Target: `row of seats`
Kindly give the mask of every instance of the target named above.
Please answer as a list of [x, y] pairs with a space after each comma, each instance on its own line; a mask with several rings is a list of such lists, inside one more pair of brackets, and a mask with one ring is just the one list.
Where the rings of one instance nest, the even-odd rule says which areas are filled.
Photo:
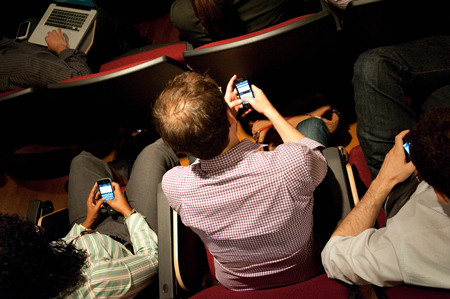
[[[221, 86], [225, 86], [233, 74], [248, 76], [254, 83], [267, 89], [279, 90], [279, 84], [285, 83], [288, 87], [293, 78], [304, 77], [306, 81], [312, 74], [306, 74], [306, 67], [314, 72], [313, 54], [320, 58], [319, 53], [325, 54], [327, 50], [332, 48], [333, 36], [337, 33], [335, 20], [330, 11], [326, 10], [313, 15], [303, 16], [257, 32], [237, 38], [205, 46], [200, 49], [193, 49], [187, 44], [183, 42], [165, 45], [150, 46], [139, 50], [140, 53], [129, 53], [123, 57], [102, 65], [98, 73], [74, 78], [48, 85], [47, 89], [31, 88], [0, 94], [0, 100], [4, 113], [15, 113], [22, 110], [17, 117], [9, 117], [12, 121], [5, 122], [5, 127], [14, 128], [37, 126], [44, 127], [42, 122], [49, 121], [48, 127], [70, 123], [79, 123], [95, 111], [119, 121], [121, 126], [132, 129], [147, 129], [151, 123], [149, 108], [168, 81], [178, 74], [190, 70], [209, 73]], [[38, 111], [42, 112], [39, 122], [34, 114]], [[300, 68], [304, 70], [302, 77], [295, 71]], [[283, 71], [284, 81], [277, 80]], [[293, 88], [282, 88], [287, 91]]]
[[179, 73], [189, 70], [208, 72], [223, 88], [233, 75], [246, 76], [256, 85], [261, 87], [282, 114], [292, 113], [291, 103], [310, 91], [334, 96], [338, 100], [334, 104], [338, 109], [343, 100], [352, 100], [339, 98], [339, 89], [344, 85], [350, 85], [351, 74], [345, 75], [345, 68], [352, 63], [341, 57], [347, 52], [358, 53], [371, 47], [402, 41], [410, 34], [394, 35], [388, 33], [396, 31], [381, 24], [396, 25], [386, 19], [399, 19], [398, 15], [393, 15], [391, 11], [398, 12], [398, 4], [393, 8], [393, 3], [402, 3], [402, 1], [374, 0], [353, 0], [342, 16], [337, 16], [324, 0], [320, 0], [322, 11], [312, 14], [298, 17], [274, 26], [242, 36], [208, 44], [195, 49], [183, 42], [145, 47], [103, 65], [98, 73], [74, 78], [53, 84], [44, 89], [30, 88], [0, 94], [2, 136], [8, 139], [19, 135], [23, 146], [32, 137], [43, 137], [47, 132], [55, 131], [52, 136], [69, 135], [71, 131], [88, 132], [103, 129], [98, 123], [85, 121], [93, 119], [93, 111], [120, 126], [131, 129], [146, 129], [152, 126], [149, 108], [169, 80]]

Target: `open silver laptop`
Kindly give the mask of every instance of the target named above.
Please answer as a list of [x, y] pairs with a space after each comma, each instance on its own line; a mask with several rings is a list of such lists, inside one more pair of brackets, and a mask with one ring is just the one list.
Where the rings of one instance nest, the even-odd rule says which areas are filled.
[[53, 4], [50, 4], [46, 12], [33, 32], [28, 42], [45, 46], [47, 46], [45, 39], [49, 31], [59, 28], [61, 28], [62, 32], [66, 39], [69, 48], [74, 49], [78, 49], [84, 37], [94, 21], [97, 14], [97, 8], [94, 0], [53, 0]]

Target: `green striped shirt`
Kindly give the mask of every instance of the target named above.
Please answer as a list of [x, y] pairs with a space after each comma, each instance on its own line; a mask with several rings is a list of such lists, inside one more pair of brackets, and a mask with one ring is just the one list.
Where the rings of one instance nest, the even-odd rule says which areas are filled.
[[[158, 259], [157, 236], [151, 229], [141, 214], [137, 213], [130, 216], [126, 221], [135, 254], [129, 251], [125, 246], [106, 235], [98, 233], [86, 234], [78, 238], [75, 243], [76, 247], [87, 251], [88, 257], [87, 262], [83, 268], [83, 273], [86, 279], [85, 283], [81, 285], [71, 294], [66, 298], [131, 298], [135, 296], [153, 281], [158, 270]], [[80, 235], [82, 231], [87, 230], [81, 225], [75, 224], [64, 240], [69, 243]]]

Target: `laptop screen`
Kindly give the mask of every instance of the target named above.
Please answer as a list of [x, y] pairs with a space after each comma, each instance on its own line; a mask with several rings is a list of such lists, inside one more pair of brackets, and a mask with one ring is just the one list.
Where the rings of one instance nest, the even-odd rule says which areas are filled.
[[81, 6], [85, 6], [89, 7], [96, 8], [95, 4], [94, 4], [93, 0], [53, 0], [54, 2], [64, 4], [74, 5]]

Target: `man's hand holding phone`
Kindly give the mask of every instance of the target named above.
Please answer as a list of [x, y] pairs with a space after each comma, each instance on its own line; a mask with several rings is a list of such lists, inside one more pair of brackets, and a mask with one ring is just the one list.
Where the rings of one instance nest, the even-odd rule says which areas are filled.
[[242, 105], [242, 101], [238, 98], [237, 93], [234, 87], [234, 82], [237, 76], [235, 74], [230, 80], [228, 83], [224, 97], [225, 100], [228, 105], [233, 112], [234, 116], [236, 116], [238, 112], [239, 109], [243, 107]]
[[387, 187], [392, 189], [395, 185], [402, 182], [408, 178], [415, 170], [415, 166], [411, 162], [407, 162], [405, 158], [405, 151], [403, 145], [403, 139], [410, 130], [406, 130], [399, 133], [395, 138], [395, 144], [393, 148], [387, 154], [378, 174], [376, 179], [383, 181], [383, 185]]

